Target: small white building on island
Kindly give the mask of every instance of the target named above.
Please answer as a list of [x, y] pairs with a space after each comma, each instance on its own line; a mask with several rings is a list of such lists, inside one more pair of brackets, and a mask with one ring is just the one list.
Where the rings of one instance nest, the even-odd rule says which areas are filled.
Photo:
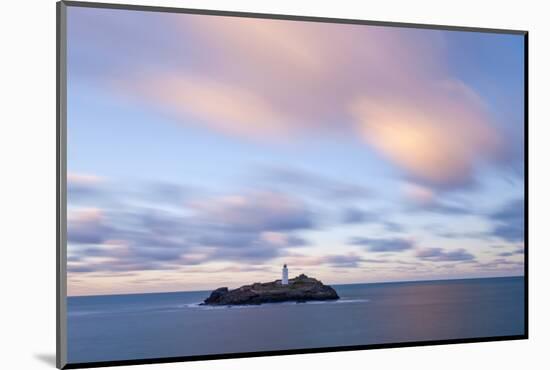
[[288, 269], [286, 264], [284, 264], [282, 271], [282, 277], [281, 284], [284, 285], [288, 285]]

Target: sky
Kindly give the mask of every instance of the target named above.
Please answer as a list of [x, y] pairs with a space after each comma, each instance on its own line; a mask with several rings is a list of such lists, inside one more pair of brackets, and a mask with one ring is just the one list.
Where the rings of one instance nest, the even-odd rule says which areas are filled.
[[303, 272], [330, 284], [524, 275], [524, 125], [523, 36], [517, 35], [165, 13], [68, 7], [67, 90], [68, 296], [202, 290], [278, 279], [285, 262], [292, 277]]

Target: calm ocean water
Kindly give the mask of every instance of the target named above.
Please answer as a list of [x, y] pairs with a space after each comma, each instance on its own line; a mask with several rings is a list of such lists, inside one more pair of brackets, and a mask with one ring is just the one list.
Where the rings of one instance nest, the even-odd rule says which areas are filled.
[[510, 335], [524, 334], [524, 281], [522, 277], [479, 279], [371, 284], [333, 285], [342, 299], [334, 302], [284, 303], [255, 306], [207, 307], [197, 305], [211, 292], [192, 292], [81, 297], [68, 297], [68, 344], [69, 362], [105, 361], [258, 351], [325, 347]]

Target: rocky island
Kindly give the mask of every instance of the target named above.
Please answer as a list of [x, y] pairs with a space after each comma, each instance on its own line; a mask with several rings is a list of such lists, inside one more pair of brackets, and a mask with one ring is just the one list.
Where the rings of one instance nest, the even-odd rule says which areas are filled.
[[314, 278], [302, 274], [292, 279], [276, 280], [272, 282], [264, 283], [256, 283], [231, 290], [226, 287], [218, 288], [212, 292], [202, 305], [255, 305], [265, 303], [272, 303], [290, 301], [294, 301], [298, 303], [309, 301], [337, 300], [339, 297], [335, 290], [331, 287]]

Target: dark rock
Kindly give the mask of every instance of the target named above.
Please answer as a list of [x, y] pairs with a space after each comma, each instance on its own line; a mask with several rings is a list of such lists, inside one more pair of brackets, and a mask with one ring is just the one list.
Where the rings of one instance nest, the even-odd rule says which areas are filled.
[[300, 303], [310, 301], [335, 300], [340, 298], [332, 287], [325, 285], [318, 280], [302, 274], [297, 277], [289, 280], [289, 285], [282, 285], [280, 280], [266, 283], [255, 283], [251, 285], [246, 285], [236, 289], [230, 290], [226, 287], [216, 289], [211, 294], [203, 303], [205, 305], [245, 305], [293, 301]]
[[210, 297], [203, 302], [207, 304], [218, 301], [219, 299], [229, 291], [227, 287], [222, 287], [215, 290], [211, 293]]

